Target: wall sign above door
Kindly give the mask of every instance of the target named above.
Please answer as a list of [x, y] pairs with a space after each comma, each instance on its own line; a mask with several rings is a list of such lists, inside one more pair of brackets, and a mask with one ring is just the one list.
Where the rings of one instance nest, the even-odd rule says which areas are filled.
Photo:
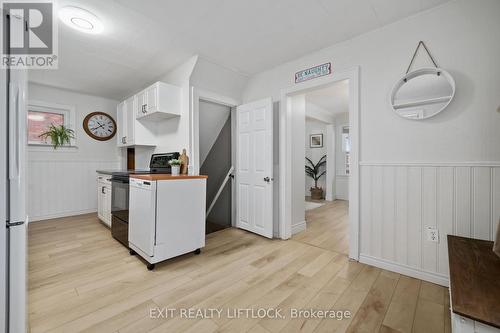
[[324, 76], [328, 75], [332, 73], [331, 62], [312, 67], [295, 73], [295, 83], [298, 83]]

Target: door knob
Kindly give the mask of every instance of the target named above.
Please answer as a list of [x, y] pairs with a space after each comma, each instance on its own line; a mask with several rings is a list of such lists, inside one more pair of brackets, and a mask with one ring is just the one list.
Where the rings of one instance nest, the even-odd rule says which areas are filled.
[[265, 182], [270, 183], [271, 180], [270, 177], [265, 177], [264, 180]]

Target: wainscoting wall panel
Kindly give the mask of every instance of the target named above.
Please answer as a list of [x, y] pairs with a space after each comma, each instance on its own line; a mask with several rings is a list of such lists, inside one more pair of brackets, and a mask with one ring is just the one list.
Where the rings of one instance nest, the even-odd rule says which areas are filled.
[[[477, 165], [451, 164], [403, 164], [361, 163], [361, 170], [361, 261], [393, 268], [407, 274], [426, 279], [437, 283], [446, 284], [448, 277], [447, 234], [457, 235], [488, 240], [492, 240], [500, 215], [500, 163], [482, 163]], [[436, 227], [439, 232], [439, 243], [427, 241], [427, 227]]]
[[97, 211], [97, 195], [96, 170], [101, 169], [117, 169], [121, 166], [119, 161], [94, 161], [60, 160], [29, 160], [27, 173], [28, 175], [28, 187], [27, 208], [30, 221], [34, 221], [93, 212]]
[[336, 199], [345, 200], [349, 200], [349, 176], [343, 175], [336, 175], [335, 180], [335, 197]]

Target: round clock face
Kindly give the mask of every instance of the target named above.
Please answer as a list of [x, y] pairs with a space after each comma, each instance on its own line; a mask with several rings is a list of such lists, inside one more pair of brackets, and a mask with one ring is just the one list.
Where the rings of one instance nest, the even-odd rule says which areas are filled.
[[97, 140], [101, 141], [105, 141], [111, 139], [115, 135], [116, 131], [116, 123], [114, 119], [106, 113], [100, 112], [95, 112], [86, 116], [84, 120], [83, 125], [84, 129], [89, 136]]

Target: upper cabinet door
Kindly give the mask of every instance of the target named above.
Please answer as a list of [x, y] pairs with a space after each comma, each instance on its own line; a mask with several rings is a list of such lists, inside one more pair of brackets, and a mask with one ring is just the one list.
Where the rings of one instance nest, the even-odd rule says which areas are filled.
[[118, 147], [122, 147], [126, 145], [127, 120], [126, 105], [126, 101], [119, 103], [117, 107], [117, 143]]
[[137, 94], [136, 97], [137, 104], [136, 109], [137, 110], [136, 115], [137, 118], [143, 117], [146, 113], [147, 112], [146, 108], [147, 104], [147, 91], [145, 90]]
[[158, 84], [156, 84], [145, 90], [147, 91], [146, 92], [146, 112], [149, 113], [159, 111], [158, 108]]
[[157, 82], [136, 95], [138, 99], [139, 108], [138, 108], [137, 119], [146, 119], [155, 121], [181, 116], [181, 88], [177, 86], [161, 82]]
[[135, 95], [117, 105], [117, 143], [118, 147], [143, 146], [156, 146], [157, 140], [155, 130], [156, 126], [156, 122], [142, 122], [137, 119], [137, 113], [145, 103], [142, 102], [145, 95]]
[[127, 122], [126, 126], [127, 130], [127, 135], [126, 142], [127, 146], [136, 144], [135, 143], [135, 125], [136, 119], [135, 112], [136, 108], [137, 100], [135, 96], [133, 96], [125, 101], [126, 114]]

